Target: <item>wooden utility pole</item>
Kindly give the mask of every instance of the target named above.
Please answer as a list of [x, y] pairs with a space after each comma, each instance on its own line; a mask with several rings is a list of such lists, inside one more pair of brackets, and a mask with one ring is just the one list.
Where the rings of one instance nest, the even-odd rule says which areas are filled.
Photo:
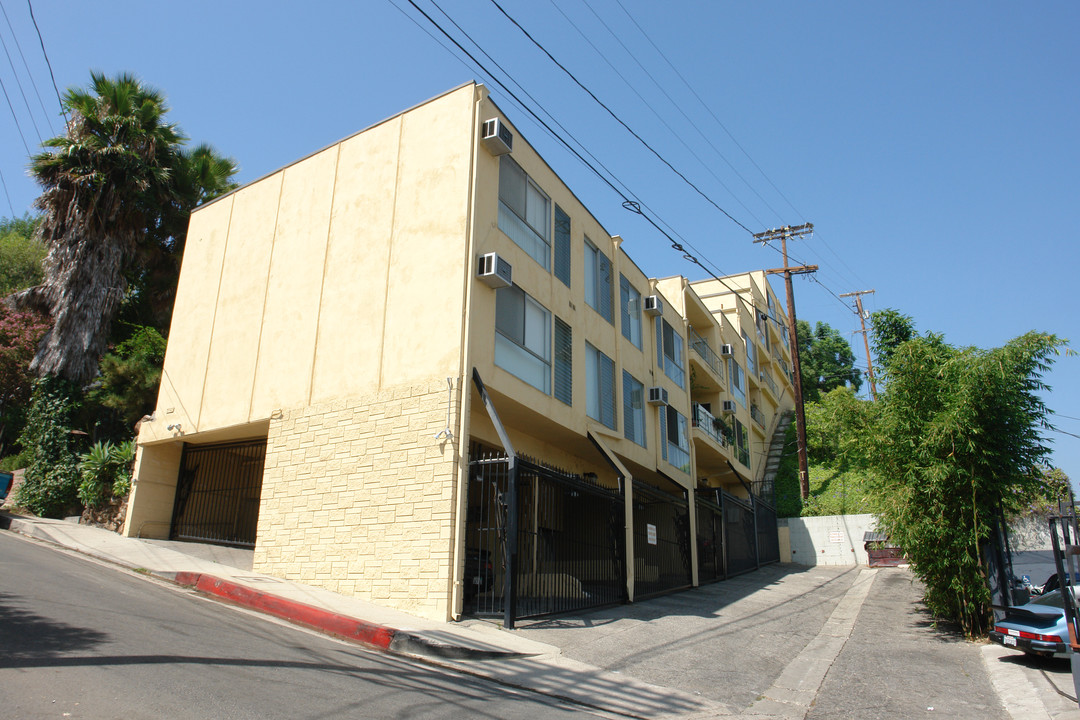
[[806, 439], [805, 413], [802, 390], [801, 369], [797, 336], [795, 309], [791, 275], [817, 272], [817, 265], [789, 266], [787, 247], [787, 240], [801, 237], [813, 233], [813, 223], [807, 223], [799, 226], [786, 226], [754, 234], [755, 242], [766, 243], [771, 240], [780, 239], [784, 264], [783, 268], [765, 270], [766, 274], [783, 274], [785, 280], [789, 333], [789, 343], [792, 361], [800, 483], [801, 496], [805, 501], [809, 496], [809, 481]]
[[876, 291], [872, 289], [868, 291], [860, 291], [838, 295], [841, 298], [854, 296], [862, 328], [861, 332], [863, 336], [867, 359], [868, 367], [868, 375], [873, 399], [876, 403], [876, 385], [868, 341], [868, 336], [865, 321], [866, 316], [861, 301], [861, 296], [865, 294], [871, 294]]

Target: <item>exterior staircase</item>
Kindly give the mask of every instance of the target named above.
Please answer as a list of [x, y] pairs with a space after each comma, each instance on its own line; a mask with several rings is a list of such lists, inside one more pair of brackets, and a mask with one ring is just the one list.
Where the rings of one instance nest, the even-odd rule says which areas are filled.
[[763, 472], [759, 481], [757, 494], [762, 500], [771, 505], [775, 503], [775, 492], [774, 481], [785, 450], [785, 442], [786, 432], [795, 417], [792, 409], [780, 415], [778, 419], [771, 438]]

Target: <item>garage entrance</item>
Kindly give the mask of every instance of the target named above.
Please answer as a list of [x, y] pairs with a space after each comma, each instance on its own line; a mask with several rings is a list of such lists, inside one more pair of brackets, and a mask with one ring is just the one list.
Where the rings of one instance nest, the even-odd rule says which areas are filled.
[[182, 457], [169, 539], [253, 548], [255, 544], [266, 444], [266, 438], [255, 440], [208, 445], [185, 445]]

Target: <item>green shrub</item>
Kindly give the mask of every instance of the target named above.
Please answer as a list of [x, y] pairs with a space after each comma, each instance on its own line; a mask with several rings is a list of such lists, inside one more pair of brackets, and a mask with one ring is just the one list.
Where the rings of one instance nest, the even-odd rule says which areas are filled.
[[70, 382], [52, 376], [35, 380], [30, 406], [20, 442], [22, 447], [32, 449], [32, 458], [27, 467], [24, 479], [15, 496], [15, 503], [42, 517], [60, 517], [77, 509], [79, 476], [75, 451], [72, 444], [71, 419], [77, 408], [77, 392]]
[[133, 441], [117, 444], [106, 441], [99, 441], [87, 452], [80, 456], [79, 471], [81, 480], [78, 489], [79, 500], [88, 508], [99, 508], [113, 498], [122, 498], [129, 492], [131, 483], [131, 466], [134, 458], [135, 446]]

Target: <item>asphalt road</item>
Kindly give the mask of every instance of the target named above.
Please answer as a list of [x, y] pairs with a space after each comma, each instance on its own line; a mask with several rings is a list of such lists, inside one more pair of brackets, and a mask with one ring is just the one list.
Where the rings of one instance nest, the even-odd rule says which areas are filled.
[[205, 599], [191, 593], [0, 532], [0, 716], [12, 718], [290, 718], [559, 718], [581, 713], [585, 709], [532, 693], [522, 692], [451, 671], [364, 650]]

